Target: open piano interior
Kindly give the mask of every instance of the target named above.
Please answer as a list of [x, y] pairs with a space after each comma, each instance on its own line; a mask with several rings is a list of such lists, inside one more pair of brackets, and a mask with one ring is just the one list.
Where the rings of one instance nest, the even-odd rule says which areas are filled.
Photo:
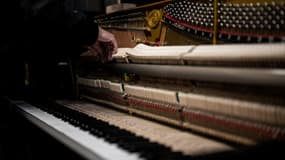
[[226, 159], [271, 158], [284, 157], [285, 121], [285, 6], [285, 0], [167, 0], [143, 5], [129, 9], [96, 16], [94, 20], [102, 27], [114, 34], [119, 44], [118, 52], [114, 55], [112, 62], [103, 64], [86, 52], [77, 62], [67, 63], [72, 81], [72, 94], [76, 98], [48, 100], [43, 103], [36, 101], [9, 101], [17, 108], [18, 112], [86, 159]]

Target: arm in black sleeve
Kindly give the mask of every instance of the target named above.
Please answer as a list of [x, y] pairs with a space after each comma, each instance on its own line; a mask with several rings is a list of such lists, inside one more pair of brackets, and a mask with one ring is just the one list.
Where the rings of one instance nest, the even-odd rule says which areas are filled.
[[87, 19], [86, 16], [82, 15], [83, 14], [76, 11], [74, 11], [73, 14], [73, 20], [77, 21], [72, 25], [71, 30], [75, 37], [74, 42], [79, 45], [82, 46], [89, 46], [95, 43], [98, 37], [98, 25], [91, 19]]
[[27, 19], [28, 33], [27, 37], [32, 40], [31, 45], [37, 53], [40, 49], [41, 52], [47, 52], [53, 56], [75, 56], [81, 54], [85, 50], [84, 47], [85, 46], [91, 45], [96, 42], [98, 35], [98, 27], [96, 23], [94, 23], [92, 19], [88, 19], [83, 13], [73, 10], [72, 1], [70, 0], [44, 0], [38, 1], [34, 3], [30, 0], [25, 0], [31, 2], [24, 6], [28, 14]]

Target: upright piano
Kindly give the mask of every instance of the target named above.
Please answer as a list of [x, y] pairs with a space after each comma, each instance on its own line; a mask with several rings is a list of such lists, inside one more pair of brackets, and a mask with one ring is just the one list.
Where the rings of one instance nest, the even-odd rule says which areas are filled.
[[113, 57], [113, 61], [104, 65], [97, 61], [96, 57], [82, 56], [76, 63], [73, 75], [75, 99], [56, 99], [43, 102], [9, 100], [21, 115], [87, 159], [229, 159], [285, 157], [281, 150], [284, 146], [285, 132], [285, 68], [285, 1], [269, 0], [167, 0], [95, 17], [96, 23], [114, 34], [119, 44], [118, 52]]

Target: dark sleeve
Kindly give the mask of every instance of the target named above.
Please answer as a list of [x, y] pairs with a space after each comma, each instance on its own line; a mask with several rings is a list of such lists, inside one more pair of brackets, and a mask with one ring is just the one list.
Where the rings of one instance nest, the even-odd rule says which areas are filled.
[[96, 42], [96, 41], [98, 37], [98, 25], [91, 19], [87, 19], [87, 17], [81, 13], [80, 13], [76, 11], [76, 12], [73, 13], [73, 20], [77, 21], [72, 25], [71, 30], [71, 31], [74, 35], [76, 37], [74, 42], [81, 46], [87, 45], [91, 45]]
[[31, 4], [32, 0], [25, 0], [31, 2], [24, 6], [26, 12], [27, 32], [29, 35], [25, 36], [32, 40], [29, 46], [33, 46], [34, 50], [37, 51], [47, 52], [52, 56], [74, 56], [81, 54], [85, 50], [84, 46], [90, 45], [96, 42], [98, 34], [98, 27], [96, 23], [94, 23], [93, 19], [89, 19], [84, 13], [73, 10], [72, 0], [43, 0], [32, 3]]

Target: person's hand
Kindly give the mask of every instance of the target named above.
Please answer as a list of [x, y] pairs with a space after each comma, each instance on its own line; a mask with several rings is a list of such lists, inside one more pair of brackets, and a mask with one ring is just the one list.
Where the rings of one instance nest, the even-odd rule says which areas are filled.
[[112, 60], [112, 55], [116, 53], [117, 51], [118, 45], [117, 47], [117, 42], [113, 34], [99, 27], [98, 36], [97, 42], [88, 47], [88, 51], [89, 55], [96, 56], [97, 56], [100, 61], [104, 63]]

